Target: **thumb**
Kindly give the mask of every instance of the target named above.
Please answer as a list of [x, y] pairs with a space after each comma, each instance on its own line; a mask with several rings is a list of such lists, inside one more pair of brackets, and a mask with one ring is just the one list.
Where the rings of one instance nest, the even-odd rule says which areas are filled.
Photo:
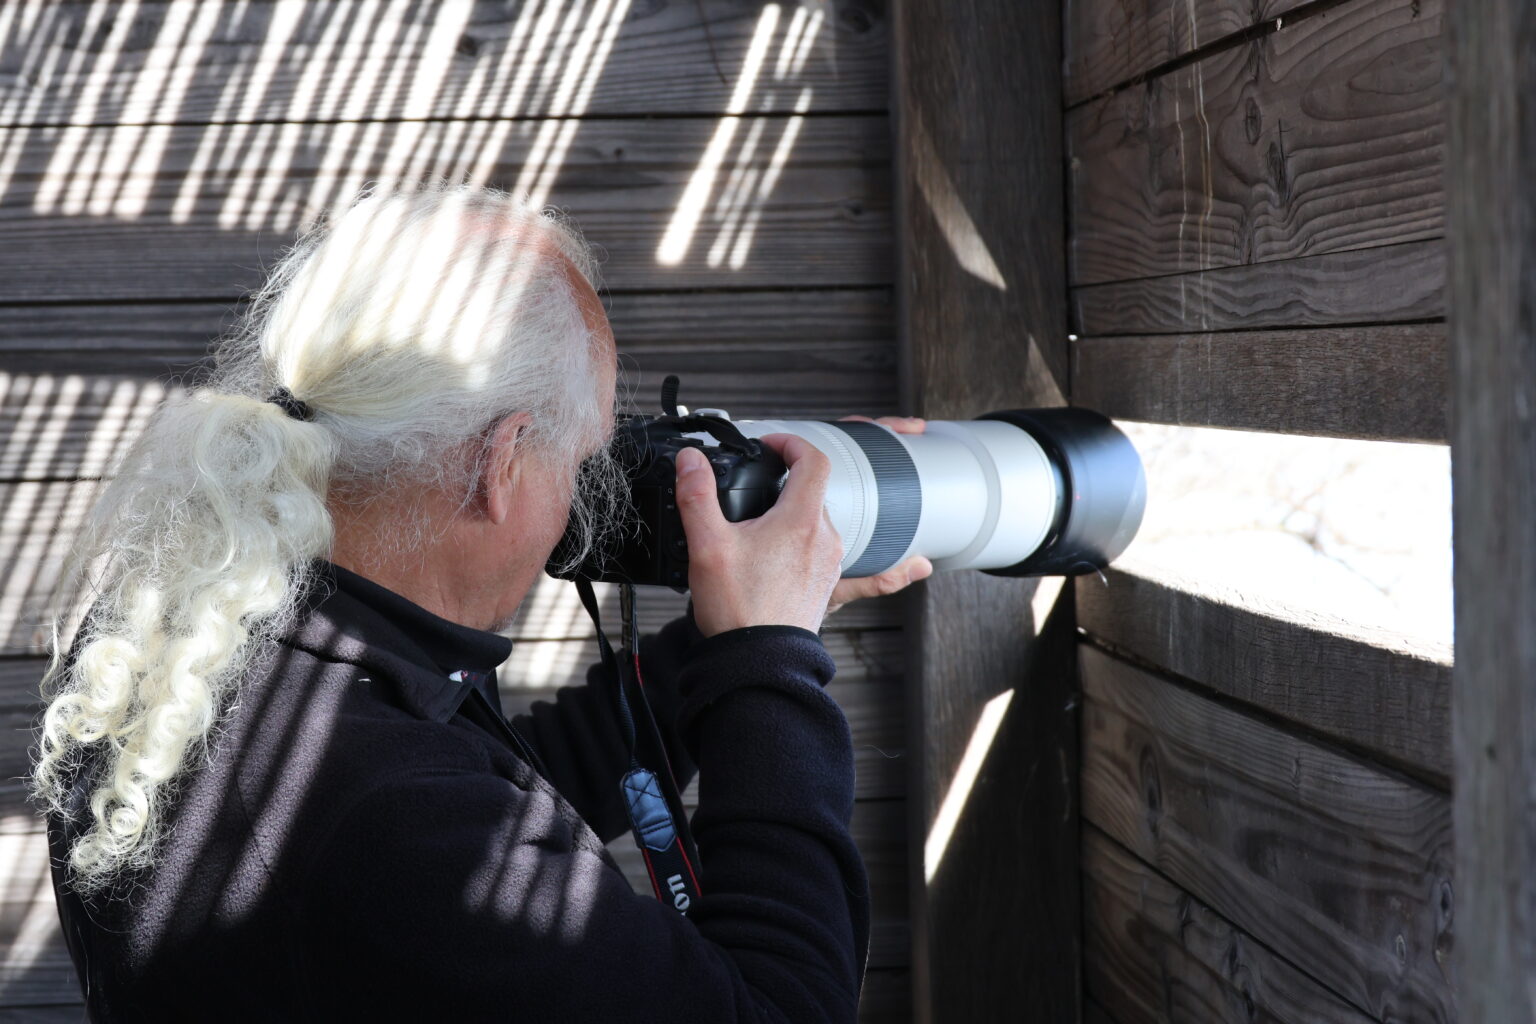
[[677, 453], [675, 494], [684, 529], [691, 541], [703, 535], [715, 532], [726, 524], [719, 502], [714, 474], [705, 455], [695, 448], [685, 448]]

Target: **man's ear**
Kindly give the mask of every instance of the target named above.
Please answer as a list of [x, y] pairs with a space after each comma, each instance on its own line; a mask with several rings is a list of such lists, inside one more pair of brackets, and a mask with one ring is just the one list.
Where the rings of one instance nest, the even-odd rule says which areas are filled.
[[525, 438], [532, 421], [528, 412], [517, 412], [502, 419], [494, 428], [490, 437], [479, 484], [487, 517], [495, 526], [505, 522], [511, 515], [524, 458], [527, 453]]

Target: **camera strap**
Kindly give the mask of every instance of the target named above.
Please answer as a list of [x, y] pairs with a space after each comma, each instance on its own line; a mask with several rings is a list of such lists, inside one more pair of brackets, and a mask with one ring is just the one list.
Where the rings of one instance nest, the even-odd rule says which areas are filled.
[[636, 844], [642, 854], [656, 898], [686, 915], [693, 900], [701, 893], [696, 867], [698, 858], [676, 780], [658, 727], [644, 691], [634, 620], [634, 587], [620, 583], [621, 645], [616, 654], [602, 628], [598, 604], [590, 581], [581, 577], [574, 581], [581, 600], [594, 625], [603, 662], [612, 685], [616, 713], [629, 755], [629, 768], [619, 783]]

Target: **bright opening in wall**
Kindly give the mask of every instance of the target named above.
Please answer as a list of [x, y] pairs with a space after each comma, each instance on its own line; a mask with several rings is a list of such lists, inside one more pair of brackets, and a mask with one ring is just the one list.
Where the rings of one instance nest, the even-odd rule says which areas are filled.
[[1281, 604], [1305, 613], [1448, 645], [1452, 637], [1451, 479], [1449, 449], [1445, 446], [1313, 437], [1120, 422], [1141, 454], [1147, 470], [1148, 498], [1142, 529], [1121, 560], [1126, 568], [1143, 565], [1221, 588], [1261, 604]]

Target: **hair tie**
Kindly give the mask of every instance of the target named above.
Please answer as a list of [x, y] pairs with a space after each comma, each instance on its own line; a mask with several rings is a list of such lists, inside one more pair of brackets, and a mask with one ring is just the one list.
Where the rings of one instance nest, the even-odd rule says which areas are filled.
[[310, 406], [298, 399], [285, 387], [280, 387], [265, 400], [280, 407], [290, 418], [302, 421], [309, 421], [313, 419], [314, 413]]

